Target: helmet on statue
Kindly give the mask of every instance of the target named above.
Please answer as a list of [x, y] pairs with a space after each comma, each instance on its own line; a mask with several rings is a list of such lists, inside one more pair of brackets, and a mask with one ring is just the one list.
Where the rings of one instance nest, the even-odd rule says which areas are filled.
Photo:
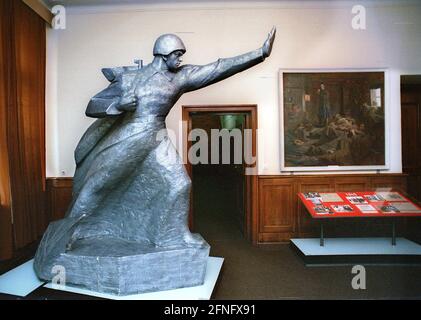
[[153, 54], [154, 56], [159, 55], [163, 55], [165, 56], [170, 54], [175, 51], [179, 50], [185, 53], [186, 51], [184, 44], [181, 39], [177, 36], [173, 34], [166, 34], [159, 36], [155, 42], [153, 50]]

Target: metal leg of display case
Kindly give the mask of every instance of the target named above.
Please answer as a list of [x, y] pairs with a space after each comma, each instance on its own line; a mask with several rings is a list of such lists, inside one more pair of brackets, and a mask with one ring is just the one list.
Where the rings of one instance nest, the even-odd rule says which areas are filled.
[[396, 246], [396, 221], [394, 218], [392, 221], [392, 246]]
[[323, 222], [321, 219], [320, 224], [320, 246], [324, 246], [324, 229]]

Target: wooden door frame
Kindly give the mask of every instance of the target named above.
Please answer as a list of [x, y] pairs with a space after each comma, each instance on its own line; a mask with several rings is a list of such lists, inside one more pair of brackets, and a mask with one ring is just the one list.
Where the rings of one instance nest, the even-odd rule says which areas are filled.
[[[192, 142], [188, 140], [188, 136], [192, 128], [192, 113], [213, 113], [217, 112], [238, 113], [247, 113], [246, 117], [245, 128], [252, 129], [252, 155], [256, 158], [256, 162], [252, 165], [245, 164], [246, 167], [255, 168], [255, 175], [245, 175], [245, 211], [244, 232], [246, 239], [250, 241], [254, 244], [257, 244], [257, 236], [258, 232], [257, 228], [258, 222], [257, 212], [258, 172], [257, 136], [258, 122], [257, 105], [253, 104], [244, 104], [240, 105], [190, 105], [182, 106], [183, 136], [183, 157], [186, 161], [186, 169], [191, 179], [193, 179], [193, 170], [192, 165], [189, 161], [187, 154], [187, 150], [191, 149]], [[190, 201], [189, 224], [191, 228], [193, 225], [193, 218], [192, 191]]]

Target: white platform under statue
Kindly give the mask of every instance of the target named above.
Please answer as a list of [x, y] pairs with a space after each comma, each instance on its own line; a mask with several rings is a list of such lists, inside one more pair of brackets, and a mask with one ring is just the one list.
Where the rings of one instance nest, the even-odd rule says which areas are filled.
[[75, 287], [55, 285], [51, 283], [46, 284], [38, 279], [33, 269], [33, 259], [12, 270], [0, 276], [0, 293], [8, 294], [23, 297], [28, 295], [39, 287], [43, 286], [47, 288], [108, 299], [119, 300], [208, 300], [210, 299], [223, 264], [223, 258], [219, 257], [208, 257], [207, 267], [204, 284], [199, 286], [162, 291], [130, 295], [126, 296], [118, 296], [95, 292]]

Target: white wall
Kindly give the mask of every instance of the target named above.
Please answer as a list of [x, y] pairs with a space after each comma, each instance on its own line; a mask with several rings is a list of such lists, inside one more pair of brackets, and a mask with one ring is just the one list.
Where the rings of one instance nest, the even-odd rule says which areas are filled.
[[390, 152], [390, 172], [401, 172], [400, 109], [400, 74], [421, 73], [421, 4], [411, 2], [400, 6], [392, 4], [366, 3], [367, 15], [367, 29], [356, 31], [351, 28], [351, 2], [332, 3], [326, 2], [271, 2], [249, 1], [245, 3], [190, 4], [165, 5], [76, 8], [67, 8], [67, 28], [63, 30], [50, 30], [47, 36], [47, 176], [72, 176], [74, 172], [73, 150], [84, 131], [93, 120], [84, 116], [86, 106], [90, 98], [109, 84], [99, 70], [106, 67], [132, 64], [134, 58], [141, 58], [147, 63], [151, 61], [154, 40], [162, 33], [176, 33], [183, 39], [188, 49], [183, 62], [191, 64], [204, 64], [215, 60], [220, 57], [229, 57], [261, 47], [272, 25], [277, 27], [277, 36], [271, 57], [261, 64], [227, 80], [198, 91], [184, 95], [175, 106], [167, 118], [167, 126], [178, 132], [178, 122], [181, 118], [181, 106], [197, 104], [257, 104], [260, 130], [258, 140], [259, 174], [279, 174], [279, 109], [278, 72], [280, 68], [388, 68], [390, 72], [390, 140], [388, 144]]

